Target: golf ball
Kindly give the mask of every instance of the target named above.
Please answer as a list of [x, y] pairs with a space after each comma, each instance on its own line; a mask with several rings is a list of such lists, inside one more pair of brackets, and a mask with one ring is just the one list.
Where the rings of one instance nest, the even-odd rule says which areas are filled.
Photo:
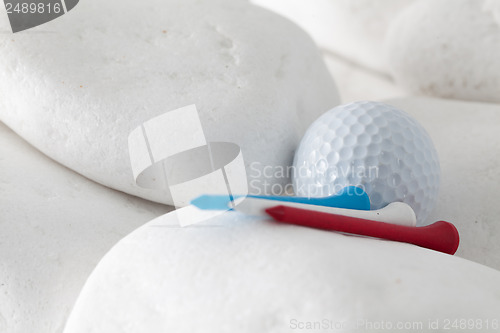
[[440, 177], [440, 168], [437, 152], [428, 134], [420, 124], [406, 113], [392, 106], [379, 102], [361, 101], [335, 107], [321, 116], [310, 126], [300, 143], [295, 155], [293, 173], [293, 185], [296, 195], [318, 197], [335, 194], [346, 186], [353, 185], [362, 187], [370, 197], [371, 209], [379, 209], [392, 202], [399, 201], [409, 204], [414, 210], [420, 225], [424, 222], [433, 208], [438, 196]]

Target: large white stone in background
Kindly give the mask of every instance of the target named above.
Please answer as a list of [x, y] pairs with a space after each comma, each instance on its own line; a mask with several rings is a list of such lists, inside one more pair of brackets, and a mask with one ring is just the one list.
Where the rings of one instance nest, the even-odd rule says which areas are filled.
[[176, 227], [175, 212], [159, 218], [138, 229], [118, 243], [102, 260], [87, 281], [67, 323], [64, 333], [104, 332], [108, 333], [151, 332], [199, 333], [268, 332], [279, 333], [299, 331], [297, 323], [331, 320], [332, 326], [322, 327], [325, 332], [339, 331], [346, 332], [375, 331], [380, 329], [369, 329], [369, 325], [394, 325], [422, 325], [413, 330], [421, 332], [437, 332], [428, 326], [429, 321], [439, 320], [442, 331], [445, 319], [466, 318], [497, 320], [500, 306], [500, 272], [466, 260], [407, 244], [364, 238], [276, 223], [260, 218], [253, 219], [236, 212], [228, 212], [203, 226], [183, 228]]
[[391, 71], [399, 84], [411, 93], [449, 98], [490, 102], [500, 102], [500, 2], [493, 0], [421, 0], [403, 12], [392, 24], [388, 36], [387, 51], [391, 66]]
[[441, 169], [441, 186], [437, 204], [428, 221], [446, 220], [455, 224], [460, 234], [460, 246], [456, 255], [496, 268], [500, 270], [500, 207], [498, 203], [500, 196], [500, 188], [498, 184], [500, 177], [500, 157], [498, 153], [500, 145], [499, 125], [500, 121], [500, 104], [493, 104], [413, 97], [385, 101], [407, 112], [422, 124], [432, 138], [439, 156]]
[[339, 55], [351, 62], [388, 74], [388, 66], [384, 46], [386, 33], [391, 23], [401, 11], [416, 0], [291, 0], [251, 0], [252, 2], [269, 9], [273, 10], [297, 23], [309, 33], [321, 48]]
[[[199, 1], [155, 0], [149, 1], [115, 0], [109, 1], [85, 0], [66, 15], [34, 29], [14, 35], [0, 33], [0, 119], [40, 150], [70, 168], [106, 186], [159, 202], [173, 203], [164, 191], [138, 189], [133, 180], [128, 153], [127, 140], [130, 131], [154, 116], [191, 104], [197, 105], [208, 141], [229, 141], [240, 145], [249, 171], [251, 162], [259, 161], [261, 165], [282, 166], [291, 165], [294, 150], [307, 126], [322, 113], [338, 104], [337, 90], [312, 40], [297, 26], [275, 14], [241, 1]], [[0, 29], [8, 30], [7, 20], [1, 20]], [[286, 183], [289, 179], [267, 179], [271, 182]]]
[[326, 52], [323, 57], [330, 72], [335, 79], [339, 92], [340, 98], [343, 103], [362, 100], [369, 100], [378, 101], [391, 98], [399, 98], [407, 95], [406, 91], [395, 83], [389, 76], [373, 71], [367, 70], [355, 64], [347, 62], [334, 54]]
[[28, 144], [0, 122], [0, 333], [58, 333], [62, 331], [68, 315], [87, 278], [104, 254], [123, 237], [141, 225], [171, 209], [165, 206], [145, 201], [101, 186], [52, 161]]

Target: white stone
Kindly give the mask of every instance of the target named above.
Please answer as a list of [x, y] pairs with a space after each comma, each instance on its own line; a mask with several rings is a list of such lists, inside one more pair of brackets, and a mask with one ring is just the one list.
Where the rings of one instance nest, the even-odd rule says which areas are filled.
[[144, 223], [168, 211], [168, 207], [156, 204], [103, 187], [54, 162], [29, 145], [0, 122], [0, 294], [0, 332], [5, 333], [60, 333], [86, 279], [103, 255], [120, 239]]
[[[429, 320], [456, 318], [497, 318], [500, 305], [500, 272], [463, 259], [406, 244], [351, 236], [288, 225], [282, 225], [260, 218], [251, 218], [235, 212], [228, 212], [203, 226], [178, 228], [174, 212], [159, 218], [138, 229], [118, 243], [102, 260], [87, 281], [67, 323], [64, 333], [97, 332], [174, 332], [179, 333], [224, 332], [289, 332], [294, 330], [295, 320], [306, 322], [329, 320], [336, 324], [345, 323], [344, 332], [370, 331], [356, 326], [361, 322], [421, 323], [420, 332], [436, 332], [428, 327]], [[333, 327], [322, 329], [331, 333]]]
[[500, 120], [500, 104], [494, 104], [413, 97], [386, 101], [410, 114], [426, 128], [434, 143], [440, 160], [441, 172], [441, 185], [437, 205], [427, 222], [445, 220], [455, 224], [459, 231], [461, 240], [457, 255], [500, 270], [500, 227], [498, 220], [500, 213], [498, 202], [500, 195], [500, 188], [497, 184], [500, 177], [500, 156], [497, 152], [500, 146], [500, 138], [498, 131]]
[[[272, 226], [266, 222], [224, 219], [225, 227], [193, 227], [189, 229], [154, 227], [141, 228], [119, 243], [102, 262], [87, 284], [68, 325], [67, 332], [87, 332], [87, 318], [97, 318], [97, 329], [112, 323], [129, 324], [134, 320], [156, 327], [185, 324], [185, 318], [205, 324], [209, 320], [203, 310], [212, 306], [227, 314], [222, 298], [227, 297], [229, 307], [235, 305], [233, 317], [217, 318], [209, 325], [259, 318], [247, 331], [267, 331], [265, 325], [289, 325], [286, 317], [321, 318], [323, 314], [329, 318], [346, 313], [346, 318], [357, 316], [354, 301], [367, 311], [366, 321], [378, 317], [377, 307], [382, 318], [416, 320], [445, 315], [492, 317], [498, 313], [498, 272], [460, 259], [448, 257], [409, 245], [381, 242], [292, 227]], [[14, 333], [35, 332], [60, 332], [84, 282], [100, 259], [112, 245], [142, 223], [163, 213], [165, 209], [96, 185], [51, 161], [30, 147], [10, 131], [0, 126], [0, 227], [1, 276], [0, 293], [0, 332]], [[494, 185], [500, 174], [500, 159], [494, 152], [500, 144], [496, 128], [500, 120], [500, 105], [420, 98], [387, 101], [409, 113], [425, 127], [433, 139], [441, 159], [442, 179], [440, 198], [432, 219], [452, 221], [460, 231], [461, 245], [456, 255], [499, 269], [500, 234], [497, 224], [500, 208], [496, 203], [500, 190]], [[179, 315], [179, 321], [165, 322], [162, 313], [171, 308], [169, 294], [176, 285], [181, 287], [173, 296], [181, 307], [167, 317]], [[124, 281], [127, 275], [114, 279], [121, 271], [131, 275], [130, 281]], [[109, 268], [112, 274], [108, 279], [100, 274]], [[195, 288], [188, 293], [191, 272]], [[244, 308], [240, 318], [235, 312]], [[172, 276], [172, 272], [181, 272], [179, 277]], [[217, 296], [215, 291], [223, 291], [222, 296]], [[130, 259], [132, 266], [124, 269]], [[133, 271], [137, 266], [145, 271]], [[120, 306], [104, 308], [122, 302]]]
[[398, 83], [411, 93], [457, 99], [491, 102], [500, 102], [500, 41], [500, 1], [450, 0], [436, 1], [424, 0], [418, 2], [403, 12], [392, 24], [388, 36], [387, 51], [391, 66], [391, 70]]
[[[130, 131], [154, 116], [191, 104], [197, 104], [207, 141], [229, 141], [241, 146], [248, 173], [252, 162], [273, 166], [291, 165], [294, 150], [307, 126], [322, 113], [338, 104], [337, 90], [313, 41], [297, 26], [275, 14], [242, 1], [147, 1], [118, 0], [108, 1], [88, 0], [80, 2], [70, 13], [25, 33], [0, 35], [0, 119], [44, 153], [79, 173], [104, 185], [151, 200], [172, 204], [171, 198], [163, 191], [141, 189], [134, 183], [128, 154], [127, 139]], [[288, 179], [272, 179], [268, 182], [286, 184]], [[0, 29], [8, 30], [7, 20], [0, 22]], [[255, 193], [264, 186], [260, 184], [249, 188]]]
[[387, 31], [392, 21], [398, 16], [400, 12], [416, 0], [316, 0], [312, 1], [304, 0], [250, 0], [255, 3], [266, 8], [273, 10], [297, 23], [311, 35], [320, 47], [343, 57], [347, 60], [383, 73], [388, 73], [388, 68], [384, 46]]
[[335, 79], [339, 90], [340, 100], [344, 103], [363, 100], [369, 100], [378, 101], [391, 98], [400, 98], [406, 96], [407, 92], [399, 86], [388, 76], [374, 71], [370, 71], [350, 62], [348, 62], [332, 53], [324, 53], [323, 57], [330, 72]]

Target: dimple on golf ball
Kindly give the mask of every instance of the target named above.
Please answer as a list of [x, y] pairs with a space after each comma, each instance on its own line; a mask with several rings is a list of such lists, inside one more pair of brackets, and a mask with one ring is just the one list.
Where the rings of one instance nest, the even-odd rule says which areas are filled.
[[293, 184], [296, 195], [316, 197], [333, 195], [346, 186], [353, 185], [362, 187], [370, 197], [371, 209], [379, 209], [392, 202], [399, 201], [409, 204], [414, 210], [419, 224], [423, 223], [433, 208], [438, 196], [440, 177], [440, 168], [437, 152], [428, 134], [420, 124], [406, 113], [392, 106], [378, 102], [361, 101], [339, 106], [332, 109], [324, 114], [311, 125], [305, 134], [295, 154], [294, 165]]

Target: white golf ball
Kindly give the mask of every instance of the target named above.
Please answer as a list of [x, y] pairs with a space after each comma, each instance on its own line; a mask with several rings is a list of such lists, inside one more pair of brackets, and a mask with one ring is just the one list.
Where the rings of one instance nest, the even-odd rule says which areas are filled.
[[435, 205], [439, 191], [440, 169], [437, 152], [429, 136], [424, 128], [406, 113], [392, 106], [378, 102], [361, 101], [339, 106], [325, 113], [312, 124], [305, 134], [295, 154], [294, 165], [293, 184], [296, 195], [318, 197], [331, 195], [336, 193], [346, 186], [353, 185], [362, 187], [370, 197], [371, 209], [379, 209], [392, 202], [399, 201], [409, 204], [414, 210], [419, 224], [423, 223]]

